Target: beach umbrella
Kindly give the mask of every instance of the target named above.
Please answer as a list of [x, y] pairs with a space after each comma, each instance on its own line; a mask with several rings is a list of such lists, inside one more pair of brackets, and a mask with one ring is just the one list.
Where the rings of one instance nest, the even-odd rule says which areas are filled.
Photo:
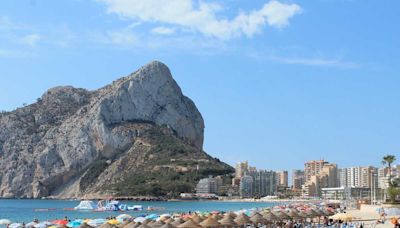
[[66, 224], [68, 225], [65, 226], [70, 227], [78, 227], [83, 223], [81, 221], [77, 220], [73, 221], [72, 221]]
[[210, 216], [216, 220], [219, 220], [223, 218], [221, 215], [217, 214], [213, 214]]
[[306, 210], [306, 215], [307, 213], [310, 217], [311, 218], [319, 217], [320, 215], [320, 213], [319, 213], [315, 210], [311, 208], [311, 210], [310, 208], [307, 212]]
[[49, 226], [47, 224], [43, 223], [37, 223], [39, 224], [35, 224], [34, 227], [35, 228], [46, 228]]
[[112, 219], [110, 220], [109, 220], [106, 222], [112, 225], [116, 225], [120, 223], [117, 219]]
[[130, 227], [132, 228], [136, 228], [140, 226], [142, 224], [138, 223], [135, 223], [135, 224]]
[[[271, 219], [275, 219], [273, 218], [278, 217], [280, 221], [281, 220], [288, 220], [292, 218], [284, 212], [282, 211], [274, 211], [269, 213], [271, 213], [271, 214], [275, 216], [276, 217], [271, 217]], [[278, 220], [274, 220], [272, 221], [276, 221]], [[267, 219], [268, 221], [268, 218]]]
[[216, 220], [211, 217], [213, 216], [210, 216], [206, 219], [204, 220], [199, 224], [203, 227], [216, 227], [220, 225], [220, 223]]
[[179, 228], [200, 228], [201, 226], [197, 223], [195, 222], [191, 219], [190, 219], [185, 222], [177, 226]]
[[102, 226], [101, 224], [99, 228], [111, 228], [114, 226], [108, 223], [107, 222], [106, 220], [104, 224], [103, 222]]
[[238, 215], [234, 220], [235, 223], [241, 226], [244, 225], [251, 223], [250, 219], [249, 218], [246, 214], [242, 213]]
[[325, 213], [321, 210], [317, 208], [312, 208], [313, 212], [317, 214], [318, 217], [325, 216]]
[[154, 227], [160, 227], [165, 224], [163, 221], [159, 220], [153, 223], [152, 224], [151, 226]]
[[126, 227], [129, 223], [130, 225], [130, 220], [123, 220], [122, 223], [121, 223], [118, 225], [116, 225], [120, 228]]
[[53, 223], [51, 224], [61, 225], [65, 225], [69, 222], [65, 220], [55, 220], [51, 222]]
[[134, 222], [129, 222], [124, 226], [122, 227], [124, 228], [132, 228], [137, 224]]
[[221, 225], [222, 226], [229, 226], [227, 227], [237, 226], [237, 224], [235, 223], [233, 218], [228, 214], [226, 214], [222, 219], [218, 221]]
[[306, 213], [307, 212], [301, 211], [299, 211], [298, 214], [301, 218], [311, 218], [311, 215]]
[[266, 221], [266, 219], [259, 213], [257, 212], [252, 214], [254, 215], [250, 217], [250, 221], [252, 221], [252, 223], [256, 225], [260, 224], [264, 224]]
[[115, 218], [120, 221], [128, 220], [132, 218], [132, 216], [127, 214], [122, 214], [120, 215], [119, 215]]
[[165, 224], [159, 228], [174, 228], [176, 227], [168, 223]]
[[230, 217], [234, 219], [234, 218], [238, 217], [236, 216], [238, 215], [232, 212], [227, 212], [229, 213], [225, 213], [225, 215], [229, 215]]
[[25, 226], [26, 228], [30, 228], [34, 227], [34, 225], [38, 224], [35, 222], [29, 222], [31, 223], [27, 223]]
[[92, 227], [88, 225], [88, 224], [84, 222], [80, 224], [82, 225], [79, 226], [79, 228], [90, 228]]
[[[263, 216], [265, 220], [270, 221], [279, 221], [282, 219], [273, 213], [271, 212], [265, 212], [261, 214], [263, 215], [261, 216]], [[288, 217], [287, 214], [286, 216]]]
[[11, 224], [11, 221], [7, 219], [0, 219], [0, 225], [6, 225]]
[[202, 222], [202, 218], [197, 214], [195, 214], [191, 216], [191, 218], [195, 223], [199, 223]]
[[151, 220], [156, 220], [159, 216], [156, 214], [151, 214], [149, 215], [148, 215], [144, 218]]
[[169, 224], [175, 221], [171, 218], [167, 218], [169, 219], [164, 220], [164, 223]]
[[133, 220], [133, 221], [137, 223], [142, 223], [147, 219], [144, 217], [138, 217]]
[[172, 215], [168, 213], [164, 213], [166, 214], [161, 214], [160, 217], [169, 217], [167, 218], [172, 217]]
[[[42, 223], [48, 226], [54, 225], [50, 222], [48, 221], [47, 221], [43, 221]], [[82, 221], [80, 220], [74, 220], [77, 221]]]
[[107, 222], [106, 221], [105, 219], [93, 219], [89, 221], [88, 224], [89, 225], [93, 227], [96, 227], [101, 225]]
[[348, 221], [352, 221], [354, 218], [355, 217], [350, 214], [346, 213], [339, 213], [337, 214], [336, 214], [330, 217], [332, 219], [337, 220]]
[[179, 218], [176, 219], [171, 223], [170, 224], [176, 227], [184, 223], [183, 219]]
[[9, 228], [21, 228], [24, 226], [20, 223], [13, 223], [9, 225]]
[[136, 228], [150, 228], [152, 227], [146, 224], [141, 224]]
[[287, 212], [285, 213], [292, 219], [297, 219], [302, 217], [298, 214], [297, 210], [293, 209], [292, 209]]

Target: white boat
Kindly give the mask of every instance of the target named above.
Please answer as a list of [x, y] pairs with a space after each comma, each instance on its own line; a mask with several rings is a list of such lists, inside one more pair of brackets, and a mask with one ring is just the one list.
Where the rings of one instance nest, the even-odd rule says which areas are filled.
[[143, 206], [141, 205], [134, 205], [132, 206], [128, 206], [128, 210], [139, 211], [143, 210]]
[[98, 208], [96, 203], [92, 202], [94, 201], [89, 201], [86, 200], [82, 201], [81, 201], [79, 205], [73, 208], [76, 210], [96, 210]]

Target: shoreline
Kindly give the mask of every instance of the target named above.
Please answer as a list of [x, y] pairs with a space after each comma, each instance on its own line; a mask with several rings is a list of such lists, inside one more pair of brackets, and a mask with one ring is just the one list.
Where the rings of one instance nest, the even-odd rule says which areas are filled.
[[[284, 204], [299, 203], [303, 203], [320, 202], [321, 200], [294, 199], [269, 199], [239, 198], [229, 198], [207, 199], [190, 199], [172, 198], [170, 199], [158, 197], [112, 197], [113, 200], [124, 201], [148, 202], [224, 202], [241, 203], [245, 202], [254, 203], [271, 203]], [[0, 200], [43, 200], [66, 201], [78, 201], [89, 200], [96, 201], [110, 199], [110, 197], [98, 198], [64, 198], [46, 197], [41, 198], [0, 198]]]

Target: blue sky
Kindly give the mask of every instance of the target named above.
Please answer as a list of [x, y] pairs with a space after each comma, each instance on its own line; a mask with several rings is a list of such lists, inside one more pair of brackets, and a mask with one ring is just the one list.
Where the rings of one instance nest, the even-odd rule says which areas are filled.
[[99, 88], [153, 60], [159, 60], [167, 64], [184, 93], [195, 101], [205, 120], [205, 150], [210, 154], [230, 164], [245, 160], [258, 167], [277, 170], [303, 167], [304, 161], [312, 159], [326, 159], [343, 167], [357, 165], [380, 165], [380, 158], [386, 154], [399, 155], [400, 143], [400, 91], [397, 87], [400, 83], [400, 2], [396, 0], [379, 1], [367, 0], [283, 0], [279, 1], [259, 0], [206, 0], [202, 1], [192, 0], [59, 0], [5, 0], [0, 2], [0, 110], [10, 110], [35, 101], [46, 89], [59, 85], [69, 85], [91, 89]]

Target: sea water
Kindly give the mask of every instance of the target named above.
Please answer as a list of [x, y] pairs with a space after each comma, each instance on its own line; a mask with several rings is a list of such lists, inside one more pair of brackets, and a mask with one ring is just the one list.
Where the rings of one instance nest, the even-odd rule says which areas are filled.
[[54, 200], [24, 200], [0, 199], [0, 219], [9, 219], [13, 222], [23, 222], [27, 223], [36, 218], [40, 221], [52, 221], [56, 219], [63, 219], [66, 215], [70, 220], [79, 219], [83, 219], [87, 218], [91, 219], [98, 218], [105, 218], [111, 216], [117, 216], [123, 213], [129, 214], [133, 216], [139, 216], [151, 214], [159, 214], [180, 212], [185, 213], [191, 211], [235, 211], [243, 209], [262, 208], [274, 206], [274, 203], [258, 202], [234, 202], [212, 201], [188, 201], [166, 202], [149, 202], [121, 201], [121, 203], [131, 206], [136, 205], [142, 205], [144, 210], [150, 207], [157, 208], [160, 210], [150, 211], [146, 211], [108, 212], [88, 212], [68, 210], [78, 205], [80, 201]]

